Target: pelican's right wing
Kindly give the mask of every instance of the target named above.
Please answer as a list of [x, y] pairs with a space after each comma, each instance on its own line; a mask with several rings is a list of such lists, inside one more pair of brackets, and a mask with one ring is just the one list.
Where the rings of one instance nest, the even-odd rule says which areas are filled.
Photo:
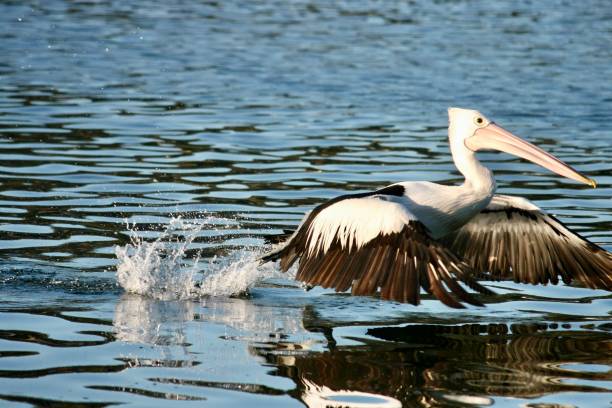
[[265, 262], [280, 259], [281, 268], [285, 271], [299, 259], [299, 265], [296, 278], [308, 284], [345, 291], [351, 288], [354, 295], [372, 295], [380, 288], [382, 298], [419, 304], [421, 287], [450, 307], [463, 307], [460, 301], [481, 305], [456, 282], [462, 281], [475, 290], [486, 293], [491, 293], [472, 279], [471, 268], [445, 247], [432, 238], [426, 228], [401, 202], [403, 186], [391, 186], [373, 193], [342, 196], [321, 205], [312, 211], [288, 240], [276, 250], [262, 258]]
[[472, 266], [476, 272], [483, 272], [485, 277], [495, 280], [513, 278], [514, 282], [537, 284], [558, 283], [558, 275], [567, 285], [576, 279], [591, 288], [612, 290], [612, 254], [587, 240], [571, 230], [554, 217], [545, 213], [528, 201], [520, 197], [495, 195], [489, 205], [460, 229], [440, 240]]

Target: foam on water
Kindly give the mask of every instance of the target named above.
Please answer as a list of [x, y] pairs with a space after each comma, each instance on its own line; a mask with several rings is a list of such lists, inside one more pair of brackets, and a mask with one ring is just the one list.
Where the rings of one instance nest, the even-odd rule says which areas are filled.
[[180, 216], [171, 219], [157, 238], [152, 241], [145, 240], [134, 227], [128, 227], [131, 242], [124, 246], [116, 246], [115, 251], [118, 260], [117, 269], [117, 279], [122, 288], [128, 292], [143, 295], [162, 300], [195, 298], [205, 296], [230, 296], [246, 292], [251, 287], [261, 280], [282, 275], [270, 265], [259, 266], [260, 248], [247, 247], [233, 251], [225, 256], [212, 258], [205, 261], [201, 260], [199, 253], [192, 257], [188, 256], [188, 250], [203, 229], [212, 225], [219, 225], [211, 217], [199, 220], [186, 221]]

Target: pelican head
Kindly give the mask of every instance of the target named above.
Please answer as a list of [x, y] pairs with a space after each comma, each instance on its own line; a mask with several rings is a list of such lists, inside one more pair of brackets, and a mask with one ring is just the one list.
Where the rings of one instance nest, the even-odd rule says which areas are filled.
[[536, 146], [516, 136], [499, 126], [476, 110], [472, 110], [452, 107], [448, 109], [451, 144], [456, 145], [460, 144], [472, 152], [491, 149], [508, 153], [525, 159], [541, 166], [559, 175], [596, 187], [595, 181], [579, 173], [567, 164]]

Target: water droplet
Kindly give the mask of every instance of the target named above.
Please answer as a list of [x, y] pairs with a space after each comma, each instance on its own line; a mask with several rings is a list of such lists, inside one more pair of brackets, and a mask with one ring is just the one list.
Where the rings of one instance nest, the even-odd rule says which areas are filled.
[[[154, 241], [146, 241], [133, 226], [128, 225], [131, 244], [115, 247], [115, 253], [118, 259], [117, 270], [118, 283], [127, 291], [160, 299], [181, 299], [205, 296], [229, 296], [244, 292], [260, 280], [272, 277], [287, 276], [270, 266], [259, 267], [259, 252], [246, 249], [235, 252], [227, 256], [211, 258], [204, 268], [200, 265], [199, 253], [194, 258], [187, 255], [191, 244], [199, 237], [202, 230], [218, 224], [219, 219], [211, 217], [200, 220], [187, 222], [180, 217], [171, 219]], [[201, 279], [196, 277], [201, 274]]]

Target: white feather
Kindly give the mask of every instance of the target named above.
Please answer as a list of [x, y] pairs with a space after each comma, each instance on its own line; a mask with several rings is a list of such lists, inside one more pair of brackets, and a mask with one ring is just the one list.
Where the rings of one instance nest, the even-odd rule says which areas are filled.
[[398, 184], [405, 188], [405, 195], [401, 199], [402, 204], [421, 222], [426, 226], [432, 238], [436, 239], [444, 236], [462, 226], [487, 206], [493, 194], [493, 190], [475, 191], [469, 186], [464, 185], [458, 186], [448, 186], [427, 182], [403, 182]]
[[487, 207], [487, 209], [492, 210], [500, 210], [512, 207], [530, 211], [541, 211], [541, 209], [523, 197], [502, 195], [494, 195], [491, 201]]
[[326, 252], [337, 236], [342, 247], [350, 250], [354, 247], [359, 248], [378, 236], [399, 232], [411, 221], [417, 220], [404, 205], [393, 199], [384, 199], [380, 196], [370, 196], [370, 197], [346, 199], [333, 204], [321, 211], [313, 220], [308, 231], [310, 244], [308, 250], [310, 256], [319, 251]]

